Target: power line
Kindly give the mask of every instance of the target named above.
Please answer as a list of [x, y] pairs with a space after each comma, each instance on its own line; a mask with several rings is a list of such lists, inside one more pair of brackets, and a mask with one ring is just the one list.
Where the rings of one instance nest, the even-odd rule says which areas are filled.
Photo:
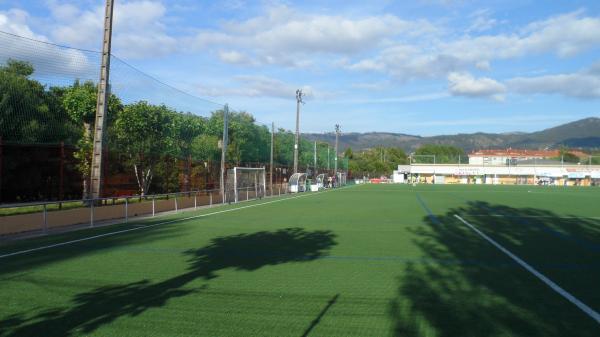
[[92, 50], [86, 49], [67, 46], [49, 42], [35, 39], [15, 34], [0, 30], [0, 34], [3, 34], [31, 41], [57, 47], [74, 50], [99, 54], [101, 54], [101, 52], [96, 50]]
[[128, 63], [122, 59], [112, 54], [111, 56], [133, 70], [163, 85], [181, 93], [188, 96], [192, 98], [198, 99], [212, 104], [217, 105], [224, 107], [225, 104], [212, 101], [208, 99], [200, 97], [190, 93], [166, 83], [159, 79], [143, 71]]
[[[124, 65], [138, 73], [151, 79], [159, 84], [163, 85], [180, 93], [195, 99], [201, 100], [211, 104], [222, 106], [223, 108], [224, 104], [217, 102], [201, 97], [195, 95], [178, 88], [163, 81], [154, 76], [147, 73], [132, 65], [121, 58], [117, 56], [111, 52], [110, 57], [118, 61]], [[101, 55], [102, 55], [102, 52], [95, 50], [73, 47], [40, 40], [11, 33], [3, 31], [0, 31], [0, 34], [11, 36], [16, 38], [30, 41], [51, 46], [56, 47]]]

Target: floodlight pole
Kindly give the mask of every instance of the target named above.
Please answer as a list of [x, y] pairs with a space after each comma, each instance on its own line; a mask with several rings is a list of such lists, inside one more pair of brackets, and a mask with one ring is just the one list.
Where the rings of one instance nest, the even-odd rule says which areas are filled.
[[334, 167], [334, 171], [335, 171], [334, 175], [337, 176], [338, 164], [338, 141], [340, 129], [340, 125], [336, 123], [335, 128], [336, 135], [335, 140], [335, 148]]
[[226, 103], [223, 109], [223, 129], [222, 148], [221, 161], [220, 184], [220, 190], [222, 197], [223, 204], [226, 202], [225, 193], [225, 169], [226, 155], [228, 139], [228, 121], [229, 109]]
[[295, 136], [294, 155], [294, 173], [298, 173], [298, 158], [299, 138], [299, 126], [300, 104], [304, 103], [302, 99], [303, 94], [301, 89], [298, 89], [296, 92], [297, 107], [296, 116], [296, 132]]
[[112, 29], [114, 0], [106, 0], [105, 10], [102, 55], [100, 73], [100, 77], [98, 85], [94, 133], [92, 161], [91, 174], [91, 195], [85, 197], [94, 199], [101, 198], [102, 174], [102, 157], [103, 149], [104, 131], [106, 124], [106, 116], [108, 111], [109, 85], [110, 58], [111, 54], [111, 45]]
[[273, 161], [274, 153], [274, 137], [275, 131], [274, 126], [274, 122], [272, 122], [271, 137], [270, 157], [270, 187], [271, 197], [273, 194], [273, 167], [274, 159]]

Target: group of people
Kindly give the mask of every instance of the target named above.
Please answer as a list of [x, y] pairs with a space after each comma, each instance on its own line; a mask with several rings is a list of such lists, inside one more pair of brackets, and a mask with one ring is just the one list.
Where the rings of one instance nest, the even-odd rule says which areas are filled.
[[324, 183], [325, 186], [323, 187], [328, 188], [332, 188], [337, 187], [336, 181], [336, 177], [334, 176], [329, 176]]

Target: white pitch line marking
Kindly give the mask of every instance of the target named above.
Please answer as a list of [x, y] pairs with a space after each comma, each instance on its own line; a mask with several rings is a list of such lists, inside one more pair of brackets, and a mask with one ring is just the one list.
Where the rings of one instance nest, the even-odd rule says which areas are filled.
[[483, 238], [507, 255], [512, 259], [547, 285], [552, 289], [577, 307], [590, 317], [600, 324], [600, 314], [568, 292], [520, 258], [508, 250], [458, 215], [456, 213], [454, 216]]
[[283, 201], [293, 199], [320, 194], [331, 191], [330, 189], [329, 191], [295, 196], [271, 201], [224, 210], [193, 216], [166, 221], [155, 224], [136, 227], [118, 231], [111, 232], [64, 242], [45, 246], [38, 247], [6, 254], [0, 255], [0, 259], [42, 250], [63, 246], [71, 244], [95, 239], [114, 235], [138, 230], [181, 221], [204, 217], [212, 215], [235, 211], [239, 210]]
[[496, 214], [470, 214], [467, 216], [472, 217], [494, 217], [517, 218], [539, 218], [562, 219], [600, 219], [600, 217], [598, 216], [589, 216], [591, 217], [584, 216], [580, 217], [572, 216], [563, 216], [541, 215], [516, 215]]

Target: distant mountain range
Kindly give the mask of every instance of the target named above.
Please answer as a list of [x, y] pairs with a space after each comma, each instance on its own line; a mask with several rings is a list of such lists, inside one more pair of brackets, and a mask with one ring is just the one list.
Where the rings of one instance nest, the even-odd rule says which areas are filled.
[[[379, 132], [357, 133], [343, 133], [340, 137], [340, 152], [349, 147], [356, 151], [380, 146], [391, 147], [400, 147], [409, 153], [424, 144], [438, 144], [451, 145], [462, 148], [467, 152], [480, 149], [499, 149], [511, 147], [516, 148], [533, 149], [556, 148], [562, 145], [572, 148], [600, 148], [600, 118], [591, 117], [543, 130], [530, 133], [519, 132], [505, 133], [481, 133], [445, 135], [426, 137], [396, 133]], [[333, 144], [335, 140], [335, 133], [325, 134], [302, 134], [303, 139], [325, 141]]]

